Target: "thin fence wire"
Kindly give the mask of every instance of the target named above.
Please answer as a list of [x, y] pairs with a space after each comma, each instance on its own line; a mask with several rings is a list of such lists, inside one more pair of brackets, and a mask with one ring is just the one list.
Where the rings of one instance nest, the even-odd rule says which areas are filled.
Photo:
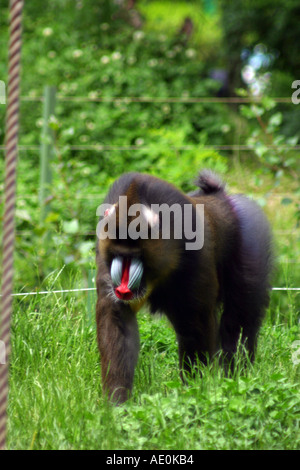
[[[100, 193], [91, 193], [87, 195], [72, 194], [72, 198], [78, 200], [92, 200], [94, 201], [102, 198], [107, 194], [103, 192], [104, 193], [98, 192]], [[296, 197], [294, 193], [286, 192], [279, 192], [275, 194], [273, 192], [272, 194], [272, 198], [278, 198], [287, 197], [296, 198]], [[16, 196], [21, 199], [34, 199], [38, 200], [38, 194], [20, 194]], [[293, 232], [296, 231], [300, 232], [299, 231], [300, 229], [294, 229]], [[290, 232], [290, 230], [286, 231], [287, 230], [282, 230], [282, 232]], [[262, 196], [266, 196], [266, 193], [263, 193]], [[0, 200], [1, 202], [1, 197]]]
[[[245, 104], [258, 103], [262, 101], [263, 97], [259, 96], [255, 97], [190, 97], [186, 96], [178, 97], [152, 97], [148, 96], [136, 97], [131, 96], [125, 97], [114, 97], [88, 96], [69, 96], [57, 94], [57, 99], [60, 101], [79, 102], [122, 103], [128, 104], [133, 103], [172, 103], [193, 104], [197, 103], [212, 104], [216, 103], [231, 104]], [[43, 96], [21, 96], [21, 101], [28, 102], [41, 101], [45, 100]], [[270, 99], [277, 103], [282, 103], [293, 104], [291, 97], [276, 97]]]
[[[82, 151], [96, 151], [100, 152], [107, 151], [139, 151], [141, 150], [146, 151], [153, 150], [152, 146], [134, 145], [125, 145], [125, 146], [94, 144], [90, 145], [87, 144], [83, 145], [64, 145], [55, 147], [59, 150]], [[179, 151], [194, 150], [200, 147], [202, 150], [223, 151], [255, 151], [255, 145], [240, 144], [218, 145], [208, 145], [197, 144], [193, 145], [186, 145], [178, 146], [170, 145], [168, 148], [175, 151]], [[266, 148], [276, 150], [300, 150], [300, 145], [265, 145]], [[40, 145], [18, 145], [18, 151], [40, 151]], [[5, 146], [1, 145], [0, 150], [5, 151]]]
[[[299, 235], [300, 237], [300, 230], [286, 230], [274, 229], [272, 233], [276, 233], [280, 235], [290, 235], [295, 236]], [[28, 230], [18, 230], [14, 233], [19, 236], [28, 236], [32, 235], [32, 231]], [[81, 236], [94, 236], [96, 235], [96, 231], [88, 230], [90, 231], [80, 232], [76, 232], [76, 236], [80, 235]]]
[[[204, 97], [153, 97], [149, 96], [135, 97], [131, 96], [125, 97], [78, 96], [69, 96], [57, 94], [56, 99], [63, 102], [94, 103], [129, 104], [134, 103], [150, 103], [154, 104], [167, 103], [195, 104], [199, 103], [206, 104], [245, 104], [258, 103], [262, 101], [263, 97]], [[140, 145], [116, 146], [100, 144], [70, 145], [59, 147], [57, 148], [66, 148], [72, 151], [122, 151], [149, 150], [149, 147]], [[203, 150], [230, 151], [253, 151], [256, 147], [249, 145], [237, 144], [227, 145], [199, 145]], [[268, 148], [280, 150], [300, 150], [300, 145], [288, 146], [290, 145], [269, 145]], [[26, 102], [44, 102], [44, 96], [21, 96], [21, 101]], [[32, 151], [40, 151], [40, 145], [19, 145], [18, 150], [23, 151], [27, 150]], [[275, 97], [271, 99], [277, 103], [293, 104], [291, 97]], [[171, 146], [170, 148], [176, 151], [185, 150], [194, 150], [198, 145], [183, 145], [185, 146]], [[0, 150], [4, 150], [5, 146], [0, 146]]]
[[[85, 288], [67, 289], [48, 291], [44, 291], [22, 292], [10, 294], [14, 297], [25, 296], [42, 295], [55, 294], [72, 293], [79, 292], [96, 291], [96, 287], [91, 287], [93, 288]], [[270, 289], [273, 291], [300, 291], [300, 287], [274, 287]]]

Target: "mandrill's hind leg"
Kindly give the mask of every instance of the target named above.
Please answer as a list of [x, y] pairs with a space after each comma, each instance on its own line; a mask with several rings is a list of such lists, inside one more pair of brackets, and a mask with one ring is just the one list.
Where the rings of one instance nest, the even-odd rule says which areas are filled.
[[241, 195], [237, 195], [230, 198], [239, 223], [239, 237], [235, 248], [224, 270], [224, 311], [221, 319], [220, 334], [222, 348], [225, 356], [230, 362], [233, 369], [233, 357], [237, 349], [239, 338], [248, 352], [250, 360], [254, 360], [258, 332], [269, 300], [270, 284], [270, 275], [272, 267], [271, 237], [268, 223], [260, 208], [252, 201]]
[[254, 305], [251, 298], [245, 295], [240, 305], [229, 301], [225, 306], [220, 325], [220, 335], [223, 357], [226, 369], [230, 368], [233, 372], [234, 368], [234, 357], [237, 351], [239, 344], [246, 349], [242, 352], [247, 351], [250, 361], [253, 362], [255, 356], [255, 352], [257, 340], [257, 336], [261, 323], [261, 318], [262, 314], [261, 309]]
[[176, 319], [172, 318], [171, 320], [177, 335], [179, 358], [180, 374], [183, 381], [185, 373], [190, 374], [199, 361], [203, 364], [207, 365], [208, 360], [212, 358], [216, 351], [217, 347], [217, 322], [215, 316], [215, 306], [211, 306], [206, 309], [202, 309], [199, 313], [198, 311], [193, 314], [190, 310], [188, 315], [183, 315], [177, 314]]

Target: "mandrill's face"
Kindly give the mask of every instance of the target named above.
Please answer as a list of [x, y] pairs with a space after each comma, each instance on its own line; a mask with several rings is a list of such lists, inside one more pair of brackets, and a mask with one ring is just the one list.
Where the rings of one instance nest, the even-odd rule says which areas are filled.
[[112, 283], [114, 288], [114, 292], [117, 298], [124, 301], [129, 301], [145, 296], [145, 285], [143, 277], [144, 271], [143, 263], [140, 259], [131, 257], [118, 255], [113, 258], [110, 267], [110, 274]]
[[109, 206], [103, 213], [97, 233], [99, 237], [99, 252], [107, 267], [110, 277], [109, 286], [113, 299], [132, 304], [142, 304], [149, 296], [156, 285], [163, 282], [166, 277], [177, 267], [180, 251], [179, 242], [172, 237], [162, 238], [161, 223], [158, 213], [148, 206], [141, 204], [137, 200], [131, 201], [131, 206], [126, 199], [126, 206], [122, 207], [124, 200], [120, 197], [118, 202]]
[[[104, 212], [104, 216], [101, 223], [99, 250], [107, 266], [110, 276], [110, 292], [115, 299], [126, 303], [135, 304], [143, 303], [149, 295], [152, 289], [153, 281], [158, 275], [155, 269], [153, 271], [151, 260], [153, 253], [149, 252], [149, 242], [151, 238], [151, 229], [155, 223], [158, 230], [158, 216], [148, 208], [139, 206], [138, 211], [139, 215], [137, 217], [129, 216], [124, 217], [120, 212], [119, 204], [117, 202]], [[160, 250], [160, 241], [158, 235], [154, 242]], [[136, 230], [132, 231], [133, 226]]]

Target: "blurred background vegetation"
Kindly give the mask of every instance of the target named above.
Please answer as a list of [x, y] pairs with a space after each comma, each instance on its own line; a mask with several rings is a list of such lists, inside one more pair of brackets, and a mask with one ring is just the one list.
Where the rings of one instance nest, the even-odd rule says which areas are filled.
[[[33, 0], [25, 2], [23, 22], [20, 147], [18, 169], [18, 190], [16, 220], [16, 254], [15, 291], [86, 286], [94, 267], [95, 228], [97, 223], [96, 210], [112, 181], [123, 172], [132, 170], [153, 173], [172, 182], [185, 190], [191, 190], [196, 174], [203, 167], [212, 168], [224, 176], [233, 192], [242, 191], [255, 198], [265, 209], [274, 229], [278, 263], [274, 281], [275, 286], [300, 286], [299, 222], [300, 218], [299, 191], [299, 106], [292, 103], [292, 83], [300, 78], [299, 41], [300, 6], [298, 0], [246, 0], [242, 2], [221, 0], [160, 1], [130, 0], [54, 0], [47, 2]], [[48, 123], [54, 135], [54, 151], [51, 164], [52, 182], [48, 190], [46, 218], [40, 218], [39, 189], [40, 147], [42, 140], [44, 86], [55, 86], [57, 91], [55, 111]], [[0, 19], [0, 79], [7, 83], [8, 3], [2, 0]], [[0, 105], [0, 151], [4, 157], [5, 106]], [[289, 298], [284, 294], [274, 294], [273, 298], [287, 309]]]

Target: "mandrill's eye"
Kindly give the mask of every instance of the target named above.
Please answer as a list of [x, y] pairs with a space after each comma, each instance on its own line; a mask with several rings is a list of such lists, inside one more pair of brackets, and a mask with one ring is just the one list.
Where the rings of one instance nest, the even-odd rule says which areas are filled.
[[123, 258], [119, 256], [113, 259], [111, 266], [111, 277], [113, 284], [115, 288], [115, 293], [117, 297], [123, 300], [130, 300], [134, 295], [133, 291], [138, 289], [140, 285], [142, 279], [143, 273], [143, 266], [142, 262], [138, 259], [134, 258]]

